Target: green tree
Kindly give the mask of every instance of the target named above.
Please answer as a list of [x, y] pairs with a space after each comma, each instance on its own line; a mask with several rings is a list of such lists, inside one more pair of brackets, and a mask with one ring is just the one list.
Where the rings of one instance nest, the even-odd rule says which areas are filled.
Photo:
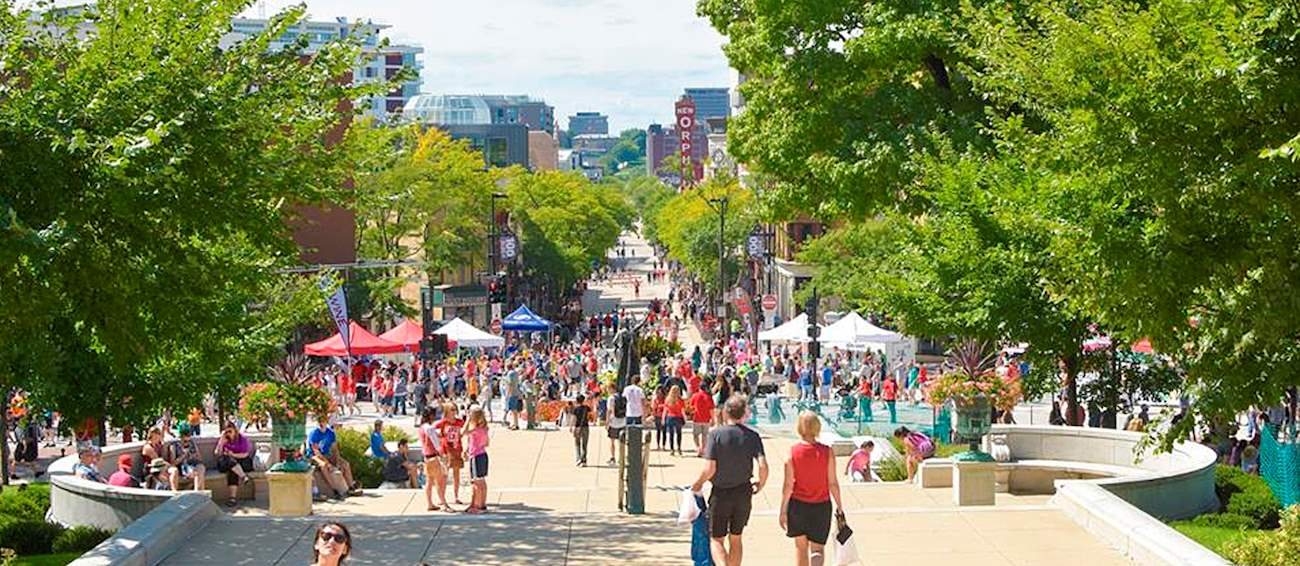
[[520, 230], [524, 275], [552, 300], [557, 300], [572, 290], [573, 286], [592, 272], [593, 267], [604, 259], [606, 252], [616, 244], [620, 233], [631, 225], [634, 214], [621, 193], [615, 188], [604, 185], [593, 185], [581, 174], [567, 172], [545, 171], [511, 177], [507, 186], [513, 225]]
[[970, 67], [977, 62], [962, 49], [968, 41], [960, 2], [954, 0], [779, 2], [759, 0], [699, 0], [698, 10], [728, 41], [723, 47], [732, 67], [743, 71], [748, 80], [739, 86], [747, 108], [728, 123], [728, 151], [739, 162], [770, 179], [763, 192], [765, 203], [777, 217], [793, 217], [803, 212], [817, 218], [862, 217], [880, 208], [914, 204], [910, 189], [919, 172], [913, 160], [946, 144], [960, 152], [988, 145], [981, 130], [987, 123], [984, 100], [968, 79]]
[[[667, 248], [669, 257], [680, 262], [691, 275], [715, 290], [730, 287], [738, 276], [741, 257], [739, 250], [759, 218], [753, 192], [741, 187], [735, 178], [713, 178], [699, 186], [674, 195], [660, 206], [654, 221], [655, 230], [654, 237]], [[727, 251], [723, 282], [718, 280], [720, 205], [709, 201], [724, 198], [728, 199], [722, 245]]]
[[[1300, 342], [1296, 341], [1300, 310], [1293, 290], [1300, 282], [1297, 265], [1300, 163], [1268, 150], [1292, 141], [1300, 115], [1299, 11], [1294, 3], [1213, 0], [1191, 3], [1162, 0], [1137, 4], [1040, 2], [1024, 13], [989, 5], [970, 11], [971, 56], [978, 61], [973, 79], [992, 103], [1021, 115], [997, 124], [1000, 153], [1033, 156], [1035, 185], [1022, 209], [1050, 226], [1061, 268], [1049, 278], [1059, 292], [1105, 325], [1128, 329], [1131, 335], [1150, 336], [1157, 350], [1178, 356], [1197, 401], [1192, 407], [1212, 419], [1247, 407], [1277, 404], [1286, 389], [1300, 384]], [[1183, 419], [1166, 441], [1188, 433], [1193, 419]]]
[[[231, 20], [252, 2], [204, 0], [101, 1], [84, 12], [33, 14], [6, 0], [0, 6], [0, 276], [0, 381], [32, 391], [36, 403], [62, 411], [70, 423], [104, 415], [120, 423], [139, 423], [165, 409], [194, 407], [213, 387], [246, 371], [270, 338], [262, 332], [279, 332], [285, 319], [259, 314], [250, 306], [277, 300], [275, 267], [297, 262], [297, 251], [288, 236], [295, 205], [337, 199], [345, 177], [341, 151], [325, 141], [349, 117], [339, 108], [384, 86], [360, 88], [337, 80], [351, 69], [360, 51], [351, 43], [326, 44], [306, 56], [295, 46], [271, 53], [270, 42], [305, 16], [302, 5], [276, 16], [266, 31], [226, 50], [219, 47]], [[93, 34], [70, 33], [78, 24], [92, 27]]]
[[[1051, 225], [1036, 223], [1017, 207], [1015, 197], [1030, 183], [1021, 164], [977, 158], [951, 160], [943, 156], [925, 161], [924, 199], [932, 203], [926, 214], [891, 213], [837, 230], [807, 245], [800, 258], [819, 267], [815, 281], [820, 290], [833, 290], [852, 307], [892, 314], [909, 334], [924, 336], [955, 336], [995, 343], [1030, 342], [1027, 354], [1035, 368], [1025, 380], [1025, 393], [1032, 398], [1064, 385], [1068, 403], [1077, 404], [1077, 378], [1082, 368], [1082, 342], [1091, 336], [1089, 319], [1075, 310], [1047, 285], [1048, 276], [1062, 268], [1050, 250]], [[1058, 367], [1064, 381], [1058, 381]]]
[[360, 256], [367, 259], [422, 263], [422, 268], [395, 267], [358, 274], [354, 285], [368, 297], [365, 310], [357, 313], [388, 327], [397, 316], [410, 317], [418, 313], [403, 301], [398, 293], [412, 272], [422, 271], [435, 281], [444, 273], [480, 259], [487, 234], [490, 201], [499, 173], [483, 170], [481, 154], [470, 148], [467, 140], [455, 140], [437, 128], [423, 129], [419, 126], [373, 127], [363, 124], [351, 128], [346, 143], [357, 166], [351, 171], [355, 189], [350, 202], [357, 215], [357, 248]]

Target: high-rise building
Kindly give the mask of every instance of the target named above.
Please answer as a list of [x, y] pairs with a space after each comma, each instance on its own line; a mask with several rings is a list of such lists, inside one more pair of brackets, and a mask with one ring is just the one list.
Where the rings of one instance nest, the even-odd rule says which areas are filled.
[[591, 134], [605, 136], [609, 135], [608, 117], [598, 112], [578, 112], [574, 115], [569, 117], [569, 123], [568, 132], [571, 136], [586, 135]]
[[693, 100], [696, 106], [696, 119], [702, 123], [712, 118], [729, 118], [731, 114], [731, 102], [729, 89], [725, 87], [709, 87], [707, 88], [685, 88], [685, 95]]
[[[407, 101], [418, 94], [423, 84], [419, 74], [422, 66], [416, 56], [424, 51], [422, 47], [409, 45], [393, 45], [381, 46], [380, 32], [390, 26], [365, 21], [349, 22], [347, 18], [339, 18], [334, 21], [303, 21], [286, 31], [269, 46], [274, 51], [303, 40], [307, 43], [306, 53], [310, 53], [331, 42], [353, 37], [358, 38], [363, 53], [352, 73], [352, 78], [359, 83], [393, 79], [403, 67], [412, 69], [412, 76], [388, 93], [374, 96], [358, 102], [367, 104], [367, 114], [380, 121], [386, 121], [405, 106]], [[230, 32], [221, 40], [222, 46], [230, 46], [265, 30], [271, 21], [266, 19], [233, 18]]]

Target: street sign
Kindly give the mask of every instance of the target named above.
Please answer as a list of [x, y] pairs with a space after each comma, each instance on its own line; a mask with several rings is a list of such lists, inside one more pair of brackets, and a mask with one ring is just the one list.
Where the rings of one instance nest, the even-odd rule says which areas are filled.
[[490, 329], [493, 334], [500, 335], [502, 334], [502, 320], [498, 318], [493, 320], [491, 324]]
[[777, 297], [773, 294], [765, 294], [762, 298], [762, 308], [766, 311], [775, 311], [778, 305]]

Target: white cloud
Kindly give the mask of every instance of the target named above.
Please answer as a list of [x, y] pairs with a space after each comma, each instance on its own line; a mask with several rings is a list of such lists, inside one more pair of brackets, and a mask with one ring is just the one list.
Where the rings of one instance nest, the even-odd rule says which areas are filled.
[[[595, 110], [610, 115], [612, 129], [643, 127], [652, 122], [671, 122], [673, 103], [686, 86], [729, 86], [730, 72], [720, 48], [723, 40], [695, 11], [695, 0], [407, 0], [306, 0], [311, 18], [328, 21], [340, 16], [390, 25], [387, 34], [394, 42], [420, 45], [425, 48], [423, 77], [425, 92], [527, 94], [542, 98], [555, 107], [558, 121], [564, 127], [568, 116], [579, 110]], [[285, 0], [267, 0], [246, 15], [271, 15], [292, 2]]]

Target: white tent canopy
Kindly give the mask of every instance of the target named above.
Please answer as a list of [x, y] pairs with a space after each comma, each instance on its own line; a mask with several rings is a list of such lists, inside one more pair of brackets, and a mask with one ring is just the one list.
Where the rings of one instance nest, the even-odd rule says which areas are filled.
[[445, 335], [450, 340], [454, 341], [460, 346], [474, 348], [482, 348], [503, 347], [505, 342], [503, 338], [481, 330], [458, 318], [455, 318], [434, 332], [434, 334]]
[[867, 321], [855, 312], [850, 312], [833, 324], [827, 326], [820, 337], [820, 341], [825, 344], [849, 347], [862, 346], [869, 343], [880, 343], [887, 344], [908, 340], [903, 335], [876, 326]]
[[765, 331], [759, 333], [758, 339], [762, 342], [793, 343], [806, 343], [811, 341], [807, 333], [808, 327], [808, 318], [806, 314], [801, 314], [785, 323], [775, 328]]

